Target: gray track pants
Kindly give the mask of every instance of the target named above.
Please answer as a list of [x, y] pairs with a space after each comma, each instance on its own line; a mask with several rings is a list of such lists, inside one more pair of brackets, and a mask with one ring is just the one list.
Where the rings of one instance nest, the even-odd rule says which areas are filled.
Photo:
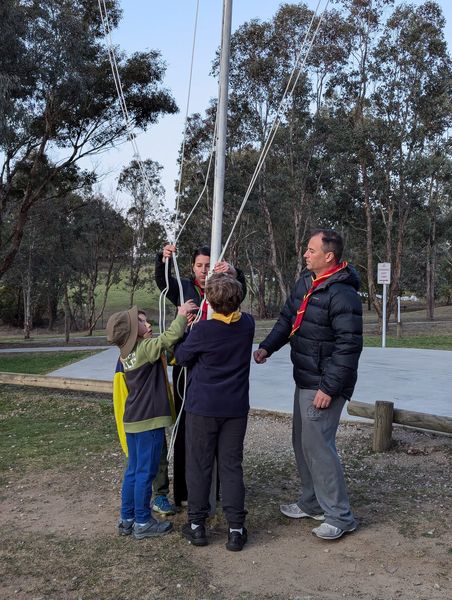
[[326, 522], [347, 531], [355, 528], [356, 524], [350, 506], [346, 488], [342, 466], [336, 450], [335, 439], [341, 412], [346, 400], [341, 397], [335, 397], [328, 409], [316, 409], [312, 404], [317, 390], [308, 390], [295, 387], [292, 439], [299, 474], [301, 479], [301, 490], [299, 499], [297, 503], [301, 510], [312, 515], [324, 513]]

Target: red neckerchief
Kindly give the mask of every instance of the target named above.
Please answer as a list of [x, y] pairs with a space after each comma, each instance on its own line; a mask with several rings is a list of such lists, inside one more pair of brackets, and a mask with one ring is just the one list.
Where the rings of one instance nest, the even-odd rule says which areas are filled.
[[331, 276], [339, 271], [344, 269], [348, 264], [345, 260], [343, 262], [335, 266], [331, 269], [320, 276], [313, 280], [311, 288], [305, 294], [302, 302], [299, 309], [289, 337], [292, 337], [299, 328], [301, 324], [310, 298], [313, 293], [318, 286]]
[[201, 286], [197, 279], [196, 280], [195, 278], [194, 283], [195, 288], [199, 295], [201, 299], [201, 301], [202, 311], [200, 320], [207, 320], [208, 312], [208, 303], [206, 299], [205, 302], [202, 302], [205, 296], [205, 290]]

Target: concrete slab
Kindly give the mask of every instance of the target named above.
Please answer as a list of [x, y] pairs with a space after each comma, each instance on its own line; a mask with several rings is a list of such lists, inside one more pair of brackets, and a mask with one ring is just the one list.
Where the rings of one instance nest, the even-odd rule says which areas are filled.
[[[365, 348], [361, 357], [358, 374], [358, 381], [353, 399], [365, 402], [373, 403], [377, 400], [393, 401], [396, 408], [447, 416], [452, 416], [452, 351], [387, 348]], [[252, 360], [250, 379], [250, 402], [252, 407], [291, 413], [293, 406], [293, 395], [294, 385], [288, 345], [287, 345], [262, 365], [256, 365]], [[117, 348], [110, 348], [101, 353], [55, 371], [50, 375], [80, 378], [111, 380], [118, 355]], [[344, 409], [343, 418], [351, 418]]]

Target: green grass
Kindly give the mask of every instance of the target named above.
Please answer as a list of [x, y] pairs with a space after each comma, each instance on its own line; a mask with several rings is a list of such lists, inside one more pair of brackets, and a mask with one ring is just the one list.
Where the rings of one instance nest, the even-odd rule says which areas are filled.
[[41, 470], [64, 466], [73, 466], [90, 461], [88, 457], [109, 449], [118, 451], [118, 446], [111, 401], [98, 399], [94, 402], [86, 399], [90, 396], [66, 392], [40, 391], [14, 386], [4, 386], [0, 396], [0, 413], [2, 417], [0, 424], [0, 473], [6, 474], [12, 470], [21, 472]]
[[[414, 336], [399, 338], [386, 336], [386, 347], [401, 348], [433, 349], [438, 350], [452, 350], [452, 335], [418, 335]], [[366, 335], [364, 338], [364, 346], [369, 347], [381, 347], [381, 336]]]
[[75, 351], [53, 352], [48, 352], [12, 353], [0, 354], [0, 372], [8, 372], [34, 374], [45, 374], [61, 367], [83, 359], [96, 354], [97, 351]]
[[[103, 320], [105, 325], [107, 319], [112, 313], [129, 308], [130, 295], [128, 289], [127, 290], [122, 282], [114, 285], [110, 288]], [[158, 319], [158, 304], [160, 292], [153, 283], [152, 286], [148, 285], [144, 288], [138, 289], [135, 293], [133, 303], [142, 309], [146, 310], [153, 319]], [[103, 287], [99, 286], [96, 295], [98, 304], [103, 296]]]

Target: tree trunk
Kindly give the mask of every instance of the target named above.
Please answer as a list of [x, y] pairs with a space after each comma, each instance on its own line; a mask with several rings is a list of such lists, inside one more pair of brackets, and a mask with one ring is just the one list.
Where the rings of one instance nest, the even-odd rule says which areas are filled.
[[272, 219], [265, 197], [265, 187], [261, 179], [259, 198], [259, 204], [261, 207], [263, 212], [268, 234], [270, 255], [270, 264], [276, 276], [280, 289], [283, 300], [285, 303], [287, 296], [287, 291], [282, 272], [279, 267], [277, 255], [276, 243]]
[[64, 322], [65, 342], [68, 343], [69, 341], [71, 325], [71, 313], [68, 292], [68, 288], [66, 280], [64, 284], [63, 311], [64, 309]]

